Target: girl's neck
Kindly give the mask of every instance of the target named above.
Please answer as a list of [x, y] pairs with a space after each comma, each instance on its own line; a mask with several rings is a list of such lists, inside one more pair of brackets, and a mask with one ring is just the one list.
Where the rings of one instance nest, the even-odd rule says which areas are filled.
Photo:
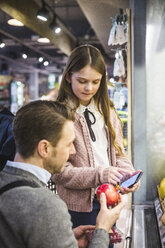
[[92, 99], [87, 103], [86, 104], [84, 103], [79, 102], [81, 103], [79, 104], [86, 107], [91, 103]]

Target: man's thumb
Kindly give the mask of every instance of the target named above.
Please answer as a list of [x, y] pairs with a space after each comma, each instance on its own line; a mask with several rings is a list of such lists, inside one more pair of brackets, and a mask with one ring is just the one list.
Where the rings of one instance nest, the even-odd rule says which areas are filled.
[[101, 193], [100, 196], [100, 201], [101, 209], [103, 209], [107, 208], [107, 203], [106, 205], [107, 200], [106, 202], [106, 197], [104, 193]]

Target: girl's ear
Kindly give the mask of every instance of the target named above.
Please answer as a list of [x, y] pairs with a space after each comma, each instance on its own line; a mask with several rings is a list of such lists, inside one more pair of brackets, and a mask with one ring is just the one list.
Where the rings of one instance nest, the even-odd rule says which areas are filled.
[[66, 77], [67, 82], [70, 83], [71, 83], [71, 80], [69, 74], [67, 72], [65, 79]]

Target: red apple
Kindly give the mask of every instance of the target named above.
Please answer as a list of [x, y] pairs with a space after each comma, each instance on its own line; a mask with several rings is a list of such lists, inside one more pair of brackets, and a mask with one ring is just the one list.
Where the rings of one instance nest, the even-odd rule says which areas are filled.
[[111, 184], [104, 184], [100, 185], [97, 189], [96, 194], [99, 201], [100, 198], [100, 194], [103, 193], [105, 194], [107, 201], [107, 206], [112, 206], [118, 202], [119, 198], [119, 193], [118, 193], [116, 188]]

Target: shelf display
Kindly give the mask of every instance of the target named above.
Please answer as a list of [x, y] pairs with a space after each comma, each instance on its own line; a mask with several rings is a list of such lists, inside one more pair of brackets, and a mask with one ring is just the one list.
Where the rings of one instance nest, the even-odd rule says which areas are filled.
[[12, 77], [7, 75], [0, 75], [0, 105], [9, 109], [10, 107], [10, 83], [12, 79]]
[[157, 185], [158, 192], [158, 196], [155, 200], [154, 202], [155, 208], [157, 219], [159, 231], [161, 243], [163, 248], [165, 247], [165, 194], [164, 196], [165, 192], [165, 177], [160, 183], [160, 185]]
[[116, 60], [115, 58], [114, 65], [113, 76], [116, 77], [114, 76], [118, 76], [120, 77], [125, 74], [125, 69], [124, 60], [122, 52], [122, 50], [118, 50], [118, 48], [115, 55]]
[[123, 134], [123, 144], [126, 151], [128, 147], [127, 148], [128, 144], [127, 135], [128, 135], [127, 128], [128, 116], [128, 112], [124, 111], [117, 111], [118, 114], [123, 124], [123, 130], [122, 128]]
[[165, 178], [161, 180], [160, 185], [158, 188], [158, 191], [160, 200], [164, 200], [165, 198]]
[[120, 9], [120, 15], [114, 17], [112, 23], [112, 27], [110, 31], [108, 42], [108, 45], [121, 45], [128, 41], [128, 30], [127, 15], [122, 11], [124, 10]]
[[159, 199], [163, 213], [161, 219], [162, 224], [165, 226], [165, 178], [161, 180], [160, 185], [159, 187], [159, 185], [157, 186], [158, 190]]
[[23, 83], [19, 81], [15, 81], [11, 82], [10, 88], [11, 96], [11, 103], [10, 110], [14, 115], [20, 107], [23, 106], [24, 102], [24, 83]]

